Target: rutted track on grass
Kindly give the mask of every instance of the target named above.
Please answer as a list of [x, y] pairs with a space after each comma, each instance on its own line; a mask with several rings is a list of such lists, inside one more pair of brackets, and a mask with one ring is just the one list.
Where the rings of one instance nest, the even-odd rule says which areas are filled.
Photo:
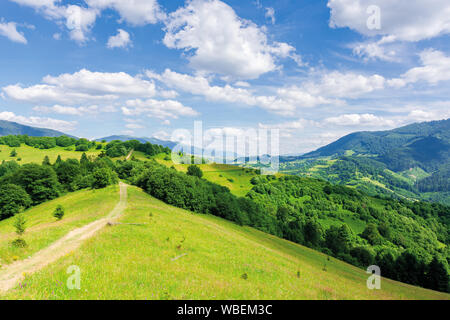
[[95, 221], [87, 225], [72, 231], [62, 238], [56, 241], [48, 247], [36, 253], [27, 259], [15, 262], [7, 266], [4, 270], [0, 270], [0, 292], [5, 292], [15, 287], [25, 274], [30, 274], [40, 270], [40, 269], [66, 255], [79, 247], [83, 241], [94, 236], [96, 232], [103, 228], [107, 223], [116, 219], [123, 213], [127, 206], [127, 185], [121, 182], [120, 185], [120, 198], [119, 202], [111, 212], [104, 218]]

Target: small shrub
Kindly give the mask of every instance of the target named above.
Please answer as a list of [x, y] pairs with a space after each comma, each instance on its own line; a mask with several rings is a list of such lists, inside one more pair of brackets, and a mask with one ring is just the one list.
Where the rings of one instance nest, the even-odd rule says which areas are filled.
[[61, 220], [63, 217], [65, 213], [65, 210], [62, 205], [58, 205], [53, 214], [53, 216], [59, 220]]
[[188, 168], [187, 175], [194, 176], [200, 178], [202, 178], [203, 174], [202, 170], [199, 167], [195, 165], [190, 165]]
[[21, 238], [18, 238], [12, 242], [12, 246], [16, 248], [24, 248], [28, 246], [26, 242], [26, 241]]
[[18, 235], [21, 236], [25, 233], [26, 227], [26, 221], [23, 215], [24, 214], [17, 214], [13, 225], [15, 227], [17, 236]]
[[19, 237], [15, 240], [12, 243], [13, 246], [19, 248], [23, 248], [27, 246], [27, 243], [21, 238], [24, 233], [25, 233], [26, 227], [26, 221], [23, 215], [24, 214], [17, 214], [13, 225], [15, 227], [16, 231], [15, 230], [16, 233]]

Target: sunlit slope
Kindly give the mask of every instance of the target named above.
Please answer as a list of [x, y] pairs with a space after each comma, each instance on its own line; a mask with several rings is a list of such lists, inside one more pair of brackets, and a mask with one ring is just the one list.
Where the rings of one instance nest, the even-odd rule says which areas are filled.
[[[118, 186], [111, 186], [104, 189], [98, 190], [84, 190], [68, 194], [52, 201], [47, 202], [32, 208], [24, 212], [27, 228], [23, 238], [28, 244], [28, 248], [16, 248], [10, 244], [17, 237], [14, 226], [13, 228], [14, 218], [0, 221], [0, 266], [9, 264], [16, 260], [21, 260], [46, 247], [72, 230], [81, 227], [106, 215], [112, 210], [119, 200]], [[65, 214], [62, 220], [58, 221], [53, 215], [54, 210], [59, 205], [63, 205], [65, 209]]]
[[[22, 147], [11, 147], [3, 145], [0, 145], [0, 162], [4, 161], [8, 161], [15, 160], [20, 164], [31, 163], [42, 163], [45, 156], [48, 156], [51, 163], [54, 163], [58, 156], [60, 155], [63, 161], [70, 158], [75, 159], [80, 159], [83, 152], [73, 151], [69, 151], [62, 147], [55, 147], [55, 148], [40, 150], [42, 149], [35, 148], [22, 144]], [[101, 150], [97, 150], [91, 149], [90, 151], [86, 151], [87, 156], [96, 155], [100, 154]], [[10, 156], [12, 150], [16, 150], [18, 156], [14, 157]]]
[[[203, 178], [212, 182], [229, 188], [231, 192], [237, 196], [244, 196], [254, 187], [250, 182], [253, 177], [257, 177], [256, 171], [253, 169], [242, 168], [237, 166], [212, 163], [198, 165], [203, 172]], [[187, 172], [189, 165], [187, 164], [174, 164], [168, 156], [164, 155], [159, 155], [155, 157], [158, 162], [169, 167], [174, 166], [179, 172]], [[136, 158], [140, 159], [139, 156]]]
[[[106, 227], [95, 237], [90, 239], [77, 251], [35, 274], [26, 277], [25, 286], [13, 290], [1, 298], [14, 299], [450, 299], [448, 295], [382, 279], [382, 290], [371, 291], [366, 288], [367, 273], [361, 270], [306, 248], [251, 229], [241, 227], [215, 217], [195, 214], [169, 206], [151, 197], [134, 187], [129, 187], [128, 208], [121, 220], [123, 224]], [[67, 268], [75, 264], [81, 268], [81, 290], [70, 290], [64, 285], [68, 279]]]

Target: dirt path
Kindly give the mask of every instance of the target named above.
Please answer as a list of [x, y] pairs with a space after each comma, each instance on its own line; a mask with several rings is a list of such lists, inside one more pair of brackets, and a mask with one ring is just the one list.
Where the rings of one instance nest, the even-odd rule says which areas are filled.
[[19, 282], [23, 278], [24, 274], [30, 274], [40, 270], [47, 265], [75, 250], [81, 245], [83, 241], [91, 237], [108, 223], [113, 221], [119, 217], [124, 211], [127, 205], [127, 189], [128, 185], [120, 182], [120, 201], [107, 217], [101, 219], [93, 222], [85, 226], [72, 231], [62, 238], [56, 241], [48, 247], [41, 250], [33, 255], [28, 259], [15, 262], [7, 266], [5, 270], [0, 270], [0, 292], [5, 292], [15, 287]]
[[132, 149], [128, 155], [127, 154], [126, 161], [128, 161], [130, 159], [134, 151], [134, 149]]

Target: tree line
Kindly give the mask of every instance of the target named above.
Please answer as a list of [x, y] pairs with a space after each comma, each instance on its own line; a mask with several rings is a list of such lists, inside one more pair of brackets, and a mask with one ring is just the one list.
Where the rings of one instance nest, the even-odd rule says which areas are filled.
[[13, 216], [32, 206], [54, 199], [65, 193], [87, 188], [99, 189], [118, 182], [113, 161], [106, 157], [88, 158], [84, 153], [80, 160], [72, 159], [62, 160], [60, 155], [54, 163], [50, 163], [49, 158], [45, 157], [42, 164], [25, 164], [21, 166], [14, 161], [3, 161], [0, 167], [0, 220], [4, 220]]

